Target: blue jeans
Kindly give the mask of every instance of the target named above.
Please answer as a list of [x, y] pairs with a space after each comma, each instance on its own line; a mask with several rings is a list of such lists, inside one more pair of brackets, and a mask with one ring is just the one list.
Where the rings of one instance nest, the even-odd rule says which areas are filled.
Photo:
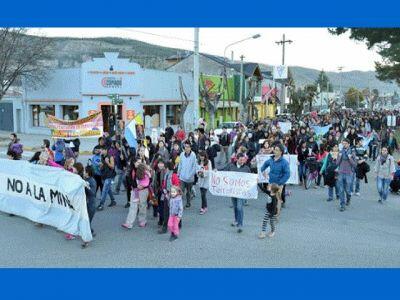
[[360, 191], [360, 179], [356, 177], [355, 180], [355, 193], [359, 193]]
[[112, 202], [115, 201], [114, 197], [112, 193], [112, 183], [114, 178], [108, 178], [103, 181], [103, 189], [101, 195], [100, 205], [103, 206], [106, 200], [107, 194], [109, 195]]
[[299, 173], [300, 182], [301, 180], [302, 182], [306, 173], [305, 162], [300, 162], [298, 167]]
[[232, 205], [233, 203], [235, 222], [236, 222], [238, 227], [242, 227], [243, 225], [243, 221], [244, 213], [243, 211], [244, 199], [232, 198]]
[[125, 180], [125, 175], [124, 171], [118, 168], [115, 168], [116, 174], [117, 180], [116, 178], [115, 188], [115, 192], [118, 193], [119, 193], [121, 185], [123, 182], [125, 185], [126, 178]]
[[[344, 206], [346, 201], [350, 201], [351, 197], [351, 193], [353, 181], [353, 174], [339, 174], [337, 182], [338, 182], [339, 192], [340, 201], [340, 205], [343, 207]], [[346, 199], [345, 198], [345, 193], [346, 195]]]
[[391, 180], [392, 179], [380, 178], [382, 177], [377, 177], [377, 187], [380, 199], [384, 201], [386, 201], [389, 191], [389, 187]]
[[336, 197], [339, 197], [339, 191], [338, 182], [337, 180], [334, 187], [328, 187], [328, 198], [329, 200], [333, 200], [333, 192], [335, 188], [335, 190]]

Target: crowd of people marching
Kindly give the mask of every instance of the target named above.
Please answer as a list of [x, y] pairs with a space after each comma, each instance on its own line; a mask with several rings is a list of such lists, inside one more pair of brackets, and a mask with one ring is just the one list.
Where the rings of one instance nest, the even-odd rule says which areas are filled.
[[[138, 147], [130, 147], [122, 132], [118, 130], [112, 138], [108, 133], [98, 139], [98, 143], [93, 150], [93, 155], [85, 165], [78, 161], [80, 140], [56, 140], [53, 145], [46, 138], [41, 148], [29, 161], [33, 163], [61, 168], [77, 174], [87, 181], [86, 190], [88, 215], [91, 222], [95, 213], [116, 205], [115, 196], [125, 190], [127, 215], [121, 226], [129, 231], [137, 222], [139, 227], [146, 227], [149, 212], [158, 220], [158, 233], [163, 234], [169, 231], [171, 241], [176, 240], [180, 234], [184, 209], [190, 209], [197, 195], [195, 185], [199, 188], [200, 204], [198, 208], [200, 216], [208, 213], [208, 201], [209, 177], [212, 170], [240, 172], [257, 172], [256, 155], [261, 154], [272, 154], [271, 158], [261, 166], [261, 172], [269, 171], [269, 184], [259, 184], [260, 189], [268, 196], [259, 238], [265, 238], [268, 221], [271, 229], [267, 236], [273, 237], [281, 209], [285, 207], [286, 198], [290, 194], [285, 188], [290, 175], [289, 165], [282, 155], [289, 154], [297, 155], [300, 184], [304, 184], [313, 165], [318, 172], [315, 188], [323, 184], [328, 187], [327, 201], [339, 200], [339, 211], [345, 211], [353, 196], [360, 196], [362, 192], [362, 181], [367, 182], [371, 163], [375, 170], [379, 204], [387, 201], [389, 190], [396, 193], [400, 190], [400, 162], [396, 164], [393, 154], [400, 149], [394, 134], [400, 120], [397, 112], [388, 111], [376, 112], [345, 110], [320, 116], [315, 112], [300, 117], [292, 115], [282, 119], [264, 120], [246, 124], [237, 123], [233, 129], [223, 128], [218, 136], [213, 129], [207, 129], [205, 122], [200, 122], [198, 128], [190, 133], [179, 127], [176, 131], [168, 125], [155, 141], [149, 136], [138, 136]], [[243, 229], [245, 199], [232, 198], [234, 217], [232, 224], [240, 234]], [[15, 134], [11, 134], [8, 155], [10, 159], [20, 159], [24, 148]], [[289, 130], [280, 127], [281, 122], [291, 123]], [[329, 127], [322, 135], [316, 128]], [[76, 238], [68, 233], [66, 239]]]

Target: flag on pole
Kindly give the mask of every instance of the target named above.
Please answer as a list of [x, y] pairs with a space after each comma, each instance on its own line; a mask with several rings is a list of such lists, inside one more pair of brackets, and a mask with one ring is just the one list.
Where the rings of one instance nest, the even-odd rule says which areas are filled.
[[135, 120], [131, 120], [133, 121], [129, 122], [125, 129], [124, 134], [126, 139], [128, 143], [131, 148], [137, 148], [137, 143], [136, 128], [136, 124]]

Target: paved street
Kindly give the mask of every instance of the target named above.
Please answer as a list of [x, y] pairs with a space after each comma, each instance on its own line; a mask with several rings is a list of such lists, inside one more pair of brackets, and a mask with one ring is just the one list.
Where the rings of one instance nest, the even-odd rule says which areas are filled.
[[124, 196], [117, 197], [118, 207], [108, 208], [95, 215], [93, 226], [98, 235], [88, 249], [82, 250], [79, 241], [66, 241], [61, 233], [52, 228], [37, 228], [28, 220], [17, 217], [10, 217], [6, 214], [0, 213], [0, 245], [0, 266], [5, 267], [400, 267], [400, 261], [397, 249], [400, 249], [400, 196], [390, 195], [387, 203], [383, 205], [378, 204], [374, 181], [371, 177], [369, 186], [362, 184], [362, 197], [354, 197], [350, 208], [345, 212], [338, 212], [338, 202], [326, 202], [327, 190], [323, 188], [306, 191], [301, 187], [289, 187], [293, 194], [288, 200], [288, 206], [282, 212], [276, 235], [273, 239], [258, 240], [258, 235], [264, 211], [265, 201], [261, 193], [258, 200], [251, 200], [245, 210], [245, 225], [243, 234], [238, 234], [230, 225], [233, 218], [233, 213], [230, 207], [230, 199], [209, 197], [209, 212], [203, 216], [198, 214], [200, 200], [198, 195], [191, 209], [184, 211], [182, 234], [179, 239], [171, 244], [168, 240], [168, 235], [157, 235], [157, 222], [150, 216], [147, 228], [134, 227], [131, 231], [123, 230], [120, 226], [126, 216], [128, 210], [123, 207], [125, 200]]

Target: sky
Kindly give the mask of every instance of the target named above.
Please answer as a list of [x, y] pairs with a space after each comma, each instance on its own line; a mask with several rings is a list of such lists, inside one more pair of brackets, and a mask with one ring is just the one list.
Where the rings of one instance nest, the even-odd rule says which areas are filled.
[[[338, 67], [342, 66], [344, 71], [350, 71], [354, 70], [369, 71], [374, 70], [374, 61], [380, 61], [380, 57], [375, 50], [368, 50], [364, 43], [350, 40], [347, 34], [340, 36], [331, 35], [326, 28], [200, 28], [200, 52], [223, 56], [225, 47], [231, 43], [250, 37], [256, 34], [261, 34], [260, 38], [248, 40], [228, 48], [226, 57], [231, 58], [231, 51], [235, 52], [233, 58], [239, 60], [242, 54], [245, 61], [262, 63], [270, 65], [278, 65], [282, 63], [282, 46], [276, 45], [276, 41], [282, 40], [282, 35], [285, 34], [287, 40], [293, 40], [292, 44], [286, 44], [285, 63], [290, 66], [299, 66], [328, 71], [337, 71]], [[193, 50], [194, 28], [33, 28], [28, 31], [32, 34], [44, 35], [51, 37], [116, 37], [129, 38], [163, 46], [189, 50]]]

